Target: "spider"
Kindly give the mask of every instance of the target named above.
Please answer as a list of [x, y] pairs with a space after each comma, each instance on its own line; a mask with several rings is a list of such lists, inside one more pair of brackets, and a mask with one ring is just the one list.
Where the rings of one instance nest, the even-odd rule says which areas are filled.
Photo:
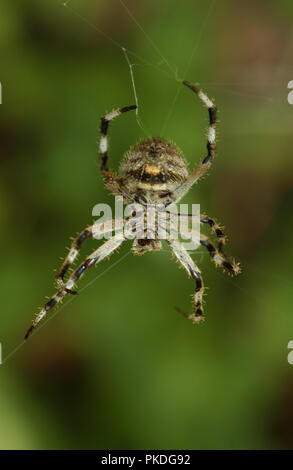
[[[135, 105], [129, 106], [114, 110], [101, 118], [101, 134], [99, 148], [99, 157], [101, 174], [105, 185], [113, 195], [122, 196], [125, 203], [138, 203], [144, 206], [149, 205], [163, 205], [170, 221], [171, 215], [168, 206], [179, 201], [190, 189], [211, 167], [216, 151], [216, 119], [217, 110], [215, 105], [203, 91], [187, 81], [181, 82], [199, 97], [208, 111], [209, 121], [207, 144], [207, 155], [193, 172], [189, 174], [185, 160], [180, 150], [172, 144], [161, 138], [152, 138], [141, 142], [126, 153], [121, 163], [119, 175], [108, 169], [108, 133], [109, 123], [114, 119], [124, 113], [136, 109]], [[125, 239], [123, 232], [118, 232], [90, 255], [85, 260], [69, 277], [67, 281], [64, 280], [66, 273], [79, 254], [80, 248], [85, 240], [94, 237], [94, 226], [90, 226], [81, 232], [74, 241], [56, 277], [58, 291], [42, 308], [25, 335], [26, 340], [33, 330], [52, 308], [62, 301], [66, 294], [76, 294], [73, 288], [88, 268], [94, 266], [117, 249]], [[203, 305], [204, 283], [199, 269], [183, 245], [168, 233], [166, 237], [166, 241], [177, 259], [195, 282], [195, 290], [193, 296], [193, 313], [187, 314], [177, 307], [175, 308], [194, 323], [198, 323], [204, 320]], [[213, 262], [232, 275], [240, 274], [240, 265], [233, 259], [228, 259], [223, 250], [226, 241], [226, 237], [220, 225], [213, 219], [205, 215], [200, 215], [200, 223], [207, 224], [217, 240], [217, 248], [206, 235], [200, 234], [199, 244], [206, 248]], [[132, 249], [135, 254], [142, 254], [148, 251], [155, 251], [161, 249], [161, 242], [156, 231], [149, 236], [144, 232], [140, 238], [135, 238]], [[112, 231], [114, 218], [108, 230]], [[186, 215], [191, 221], [192, 215]]]

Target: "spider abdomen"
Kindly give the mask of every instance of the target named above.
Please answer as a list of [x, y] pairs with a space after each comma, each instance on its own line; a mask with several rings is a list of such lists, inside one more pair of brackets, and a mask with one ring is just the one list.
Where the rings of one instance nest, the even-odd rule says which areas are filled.
[[135, 201], [146, 203], [165, 203], [164, 198], [171, 196], [173, 190], [175, 189], [187, 179], [188, 173], [186, 163], [179, 149], [163, 139], [157, 138], [153, 138], [140, 143], [128, 151], [124, 157], [120, 169], [120, 173], [129, 186], [129, 189], [136, 193]]

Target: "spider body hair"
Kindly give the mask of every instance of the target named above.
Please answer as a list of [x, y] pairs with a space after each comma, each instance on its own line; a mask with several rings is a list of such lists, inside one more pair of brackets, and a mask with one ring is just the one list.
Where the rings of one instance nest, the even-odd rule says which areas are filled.
[[129, 201], [134, 201], [143, 205], [148, 204], [152, 204], [156, 205], [161, 204], [168, 205], [176, 200], [175, 191], [177, 187], [188, 179], [188, 171], [186, 162], [181, 151], [169, 142], [158, 137], [141, 142], [126, 153], [121, 163], [119, 173], [124, 182], [123, 190], [127, 189], [129, 193]]

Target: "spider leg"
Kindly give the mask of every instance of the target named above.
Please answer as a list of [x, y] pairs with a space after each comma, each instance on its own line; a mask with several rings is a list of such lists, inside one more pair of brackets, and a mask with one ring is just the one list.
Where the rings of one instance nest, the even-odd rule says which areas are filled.
[[84, 230], [77, 236], [73, 242], [69, 251], [66, 257], [55, 278], [59, 287], [64, 287], [64, 282], [63, 284], [64, 277], [68, 270], [70, 266], [76, 259], [80, 251], [82, 245], [85, 240], [93, 237], [92, 230], [92, 225]]
[[236, 263], [234, 259], [229, 259], [222, 251], [217, 249], [204, 234], [200, 234], [200, 244], [205, 247], [208, 251], [213, 262], [215, 263], [216, 267], [220, 266], [230, 274], [235, 275], [240, 274], [241, 270], [239, 263]]
[[61, 289], [46, 303], [37, 316], [28, 330], [25, 336], [26, 340], [30, 335], [39, 322], [45, 317], [50, 310], [62, 300], [64, 296], [68, 293], [81, 277], [87, 269], [95, 265], [108, 256], [116, 249], [118, 248], [125, 239], [121, 232], [110, 239], [106, 241], [103, 245], [93, 252], [73, 273], [65, 284], [63, 289]]
[[116, 175], [113, 171], [108, 169], [107, 165], [108, 159], [108, 130], [110, 121], [114, 119], [124, 113], [137, 108], [136, 104], [121, 108], [112, 111], [101, 118], [101, 134], [99, 146], [99, 154], [100, 168], [104, 182], [105, 186], [112, 192], [117, 195], [122, 195], [121, 190], [123, 179]]
[[196, 168], [182, 185], [174, 192], [177, 200], [181, 198], [191, 187], [201, 177], [206, 173], [211, 166], [213, 160], [215, 155], [216, 147], [216, 129], [217, 113], [217, 109], [215, 105], [202, 90], [201, 90], [187, 81], [183, 81], [182, 83], [193, 91], [199, 98], [203, 103], [208, 110], [209, 118], [209, 123], [207, 143], [207, 156], [203, 160]]
[[219, 251], [222, 251], [223, 246], [226, 242], [227, 238], [221, 226], [213, 219], [205, 215], [200, 214], [200, 223], [207, 224], [208, 224], [216, 236], [218, 240], [218, 245]]
[[108, 132], [109, 122], [124, 113], [137, 108], [138, 107], [135, 105], [120, 108], [112, 111], [101, 118], [101, 135], [99, 148], [100, 166], [101, 171], [109, 171], [107, 167], [108, 153], [107, 154], [108, 146], [108, 138], [107, 136]]
[[[67, 272], [69, 268], [74, 262], [79, 254], [81, 248], [84, 241], [87, 239], [96, 237], [98, 232], [103, 232], [104, 235], [110, 232], [115, 229], [115, 220], [114, 220], [104, 223], [95, 223], [84, 230], [75, 238], [67, 255], [64, 261], [55, 278], [58, 286], [61, 288], [64, 288], [64, 277]], [[67, 293], [76, 293], [72, 291]]]
[[194, 240], [199, 240], [200, 245], [204, 246], [208, 251], [212, 260], [215, 263], [216, 267], [221, 266], [223, 270], [228, 272], [231, 275], [237, 275], [241, 273], [240, 263], [237, 263], [233, 258], [229, 258], [223, 251], [222, 247], [224, 242], [219, 241], [218, 250], [215, 246], [209, 239], [207, 236], [195, 230], [191, 230], [191, 238]]
[[[223, 246], [226, 242], [227, 238], [225, 234], [224, 233], [223, 228], [213, 219], [205, 215], [201, 214], [200, 217], [200, 223], [204, 224], [208, 224], [216, 236], [218, 240], [218, 247], [219, 251], [222, 251]], [[182, 213], [179, 217], [188, 217], [189, 221], [192, 221], [193, 216], [194, 217], [199, 217], [196, 215], [190, 214], [186, 214]], [[170, 214], [172, 214], [169, 210], [165, 211], [169, 214], [169, 218], [170, 218]]]
[[203, 302], [204, 286], [200, 270], [196, 265], [181, 243], [168, 237], [166, 240], [176, 257], [182, 265], [186, 270], [189, 276], [191, 276], [195, 281], [195, 291], [193, 301], [194, 313], [190, 314], [183, 312], [180, 308], [176, 307], [176, 310], [192, 321], [194, 323], [198, 323], [204, 320], [203, 306]]

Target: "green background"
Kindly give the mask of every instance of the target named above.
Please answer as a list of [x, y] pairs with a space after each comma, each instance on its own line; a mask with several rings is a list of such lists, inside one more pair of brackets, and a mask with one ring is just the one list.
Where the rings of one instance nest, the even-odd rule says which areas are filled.
[[[39, 449], [136, 448], [180, 449], [293, 448], [293, 367], [287, 362], [289, 340], [293, 340], [292, 285], [292, 128], [293, 106], [288, 103], [288, 82], [293, 79], [293, 4], [290, 0], [232, 1], [124, 0], [150, 39], [139, 29], [118, 0], [71, 0], [66, 8], [58, 0], [1, 1], [0, 32], [2, 103], [0, 107], [0, 145], [1, 301], [0, 334], [3, 363], [0, 367], [0, 448], [5, 449]], [[196, 327], [175, 312], [174, 304], [189, 310], [193, 283], [166, 250], [141, 257], [127, 256], [115, 265], [132, 247], [129, 242], [80, 281], [79, 289], [94, 281], [77, 297], [68, 298], [56, 315], [23, 346], [22, 337], [45, 297], [54, 294], [53, 276], [71, 236], [91, 222], [93, 205], [103, 202], [113, 205], [114, 199], [103, 186], [97, 163], [97, 146], [99, 119], [107, 111], [134, 103], [130, 73], [121, 45], [138, 55], [129, 54], [134, 73], [141, 119], [152, 135], [161, 135], [176, 142], [193, 168], [205, 155], [207, 112], [193, 94], [176, 82], [176, 76], [197, 83], [215, 100], [220, 112], [218, 150], [212, 171], [181, 202], [202, 204], [200, 209], [224, 224], [230, 240], [226, 251], [243, 264], [243, 273], [234, 279], [214, 268], [207, 253], [200, 250], [193, 256], [201, 268], [207, 289], [205, 300], [206, 323]], [[117, 170], [123, 153], [143, 136], [133, 113], [126, 113], [111, 126], [111, 166]], [[82, 251], [81, 261], [98, 243], [88, 242]]]

